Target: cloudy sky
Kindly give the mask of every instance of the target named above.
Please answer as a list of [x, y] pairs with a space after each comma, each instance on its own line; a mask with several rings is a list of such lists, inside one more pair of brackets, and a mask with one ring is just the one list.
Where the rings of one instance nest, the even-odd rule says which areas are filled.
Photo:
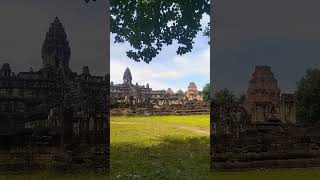
[[213, 72], [211, 78], [216, 90], [225, 87], [239, 93], [246, 91], [249, 79], [254, 69], [255, 65], [269, 65], [274, 73], [283, 92], [294, 92], [297, 82], [304, 74], [307, 68], [320, 67], [320, 13], [319, 9], [320, 5], [320, 1], [314, 0], [270, 0], [266, 1], [244, 0], [224, 0], [216, 2], [215, 13], [216, 42], [213, 55], [213, 62], [211, 68]]
[[[106, 4], [103, 0], [87, 4], [82, 0], [57, 0], [53, 1], [45, 0], [32, 0], [28, 1], [18, 0], [2, 0], [0, 6], [0, 20], [1, 24], [0, 33], [0, 64], [9, 62], [14, 72], [28, 71], [31, 66], [34, 70], [38, 70], [42, 67], [41, 51], [41, 47], [47, 31], [51, 23], [57, 15], [64, 26], [67, 33], [71, 48], [71, 55], [70, 66], [72, 70], [80, 73], [83, 65], [88, 65], [92, 74], [99, 75], [105, 75], [110, 67], [107, 61], [107, 27]], [[183, 56], [176, 55], [177, 45], [165, 47], [158, 57], [149, 64], [143, 62], [137, 63], [127, 58], [125, 53], [128, 49], [128, 44], [117, 44], [111, 43], [111, 79], [117, 83], [121, 83], [123, 72], [127, 66], [131, 69], [134, 83], [145, 84], [148, 82], [153, 89], [166, 89], [170, 87], [176, 90], [181, 89], [185, 90], [190, 81], [195, 81], [200, 90], [209, 80], [210, 65], [209, 60], [210, 55], [208, 41], [208, 37], [204, 37], [200, 31], [198, 37], [196, 38], [193, 52]], [[209, 17], [203, 18], [203, 25], [209, 21]], [[113, 42], [112, 34], [110, 41]]]
[[[151, 88], [156, 89], [164, 89], [171, 88], [175, 91], [180, 89], [185, 90], [190, 82], [195, 82], [199, 90], [202, 90], [203, 86], [210, 81], [210, 47], [208, 44], [209, 38], [204, 36], [202, 32], [199, 32], [197, 37], [195, 40], [194, 48], [191, 53], [186, 54], [182, 56], [176, 54], [177, 44], [163, 48], [159, 55], [151, 62], [147, 64], [143, 62], [136, 62], [130, 59], [126, 55], [126, 51], [129, 50], [130, 45], [127, 43], [123, 44], [113, 43], [114, 35], [111, 35], [110, 41], [111, 45], [111, 64], [110, 62], [111, 80], [115, 83], [122, 83], [123, 74], [126, 68], [129, 67], [133, 77], [133, 83], [137, 83], [142, 85], [149, 83]], [[209, 22], [209, 16], [205, 16], [202, 20], [203, 27]]]
[[64, 25], [71, 47], [71, 55], [70, 66], [73, 71], [81, 72], [82, 66], [88, 65], [92, 74], [99, 75], [105, 75], [108, 69], [107, 54], [107, 27], [106, 23], [107, 19], [106, 12], [107, 7], [105, 1], [99, 1], [87, 4], [82, 0], [27, 0], [1, 0], [0, 5], [0, 21], [1, 25], [0, 32], [0, 64], [7, 62], [11, 64], [13, 71], [17, 72], [24, 71], [28, 71], [31, 66], [34, 70], [38, 70], [42, 66], [41, 51], [42, 43], [48, 30], [50, 24], [57, 15]]
[[[279, 83], [280, 88], [285, 92], [293, 92], [297, 81], [303, 76], [306, 69], [313, 67], [319, 67], [320, 61], [320, 10], [320, 1], [312, 0], [272, 0], [266, 1], [244, 0], [224, 0], [216, 2], [215, 19], [216, 40], [211, 64], [209, 59], [210, 55], [207, 37], [203, 37], [201, 32], [196, 40], [193, 52], [182, 56], [175, 55], [176, 45], [167, 47], [149, 64], [135, 62], [127, 58], [125, 54], [129, 44], [111, 44], [111, 79], [117, 83], [121, 83], [124, 70], [127, 66], [131, 69], [133, 76], [133, 81], [142, 84], [150, 83], [151, 87], [155, 89], [165, 89], [171, 86], [174, 90], [181, 89], [185, 90], [190, 81], [195, 81], [200, 90], [209, 80], [209, 73], [211, 68], [212, 74], [211, 79], [216, 89], [226, 87], [238, 92], [245, 92], [247, 84], [255, 65], [270, 65]], [[41, 66], [41, 46], [50, 23], [57, 15], [64, 25], [70, 42], [72, 54], [70, 64], [72, 70], [80, 72], [83, 65], [89, 65], [92, 74], [104, 75], [109, 68], [106, 53], [107, 45], [106, 6], [104, 1], [87, 4], [80, 0], [32, 0], [28, 1], [18, 0], [1, 0], [0, 13], [0, 63], [9, 62], [15, 72], [28, 71], [30, 66], [38, 70]], [[209, 21], [208, 16], [203, 22]]]

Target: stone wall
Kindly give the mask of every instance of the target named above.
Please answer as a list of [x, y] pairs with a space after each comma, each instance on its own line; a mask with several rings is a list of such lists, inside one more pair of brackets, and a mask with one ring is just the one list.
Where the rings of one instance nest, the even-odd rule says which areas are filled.
[[131, 107], [115, 107], [111, 108], [111, 116], [147, 116], [168, 115], [184, 115], [205, 114], [210, 114], [210, 108], [208, 103], [206, 102], [192, 102], [194, 103], [182, 104], [175, 104], [157, 107], [141, 107], [137, 108]]
[[240, 113], [242, 108], [237, 105], [213, 105], [213, 109], [211, 119], [211, 168], [221, 170], [235, 170], [248, 169], [271, 168], [289, 168], [312, 167], [320, 167], [320, 125], [308, 125], [285, 123], [277, 119], [271, 119], [262, 122], [250, 121], [250, 116], [245, 115], [245, 113]]
[[40, 147], [18, 148], [13, 148], [5, 150], [0, 150], [0, 172], [29, 172], [43, 170], [51, 170], [56, 172], [71, 173], [86, 172], [90, 171], [95, 172], [108, 172], [108, 160], [109, 148], [106, 146], [89, 146], [76, 145], [72, 146], [74, 147], [66, 146], [64, 150], [57, 147]]
[[[246, 169], [269, 168], [287, 168], [310, 167], [320, 167], [320, 136], [319, 129], [316, 129], [307, 127], [289, 126], [285, 127], [279, 124], [267, 125], [266, 129], [262, 124], [254, 128], [250, 129], [243, 135], [238, 138], [232, 135], [223, 135], [213, 136], [212, 142], [213, 144], [212, 163], [212, 167], [216, 169]], [[317, 130], [319, 132], [315, 134], [308, 133], [313, 130]]]

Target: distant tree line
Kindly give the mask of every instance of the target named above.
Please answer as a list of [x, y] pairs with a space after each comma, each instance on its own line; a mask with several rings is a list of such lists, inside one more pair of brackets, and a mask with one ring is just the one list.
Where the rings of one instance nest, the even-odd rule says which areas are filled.
[[240, 104], [244, 103], [246, 95], [244, 94], [239, 95], [241, 96], [234, 95], [236, 94], [232, 91], [226, 88], [220, 90], [216, 92], [215, 91], [213, 98], [211, 100], [218, 104], [227, 104], [240, 103]]

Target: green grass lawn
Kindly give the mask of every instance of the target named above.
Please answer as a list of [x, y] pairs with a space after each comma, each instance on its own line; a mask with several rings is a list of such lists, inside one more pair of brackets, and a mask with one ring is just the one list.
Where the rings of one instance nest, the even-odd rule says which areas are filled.
[[203, 179], [207, 177], [209, 165], [209, 115], [203, 115], [199, 116], [169, 116], [147, 117], [132, 117], [128, 118], [122, 117], [117, 117], [111, 118], [111, 175], [113, 179]]
[[320, 180], [320, 169], [305, 169], [299, 170], [295, 169], [285, 170], [264, 170], [233, 172], [217, 172], [209, 173], [209, 119], [209, 115], [195, 115], [193, 116], [168, 116], [146, 117], [111, 117], [111, 175], [112, 179], [190, 179], [199, 180], [203, 179], [232, 180], [267, 180], [271, 179], [276, 180], [305, 180]]
[[[111, 117], [111, 179], [127, 180], [142, 179], [140, 180], [157, 179], [163, 180], [168, 179], [177, 180], [181, 179], [186, 180], [190, 179], [199, 180], [206, 179], [229, 180], [290, 180], [320, 180], [320, 169], [310, 169], [270, 170], [264, 170], [233, 172], [217, 172], [209, 173], [209, 115], [196, 115], [192, 116], [168, 116], [146, 117]], [[92, 175], [56, 175], [45, 172], [21, 176], [15, 175], [0, 175], [0, 180], [4, 179], [9, 180], [39, 180], [62, 180], [109, 179], [105, 176]]]

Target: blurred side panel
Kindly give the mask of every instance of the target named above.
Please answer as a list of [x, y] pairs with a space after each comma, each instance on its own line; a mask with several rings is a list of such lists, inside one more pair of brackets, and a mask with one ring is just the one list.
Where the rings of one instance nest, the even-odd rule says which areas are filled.
[[109, 16], [106, 12], [110, 5], [105, 2], [65, 1], [60, 0], [54, 1], [10, 1], [6, 0], [1, 2], [0, 13], [2, 25], [0, 31], [0, 156], [0, 171], [4, 173], [35, 173], [41, 171], [57, 172], [61, 173], [98, 172], [109, 173], [109, 146], [110, 142], [109, 109], [110, 78], [109, 61], [110, 56], [109, 45]]

